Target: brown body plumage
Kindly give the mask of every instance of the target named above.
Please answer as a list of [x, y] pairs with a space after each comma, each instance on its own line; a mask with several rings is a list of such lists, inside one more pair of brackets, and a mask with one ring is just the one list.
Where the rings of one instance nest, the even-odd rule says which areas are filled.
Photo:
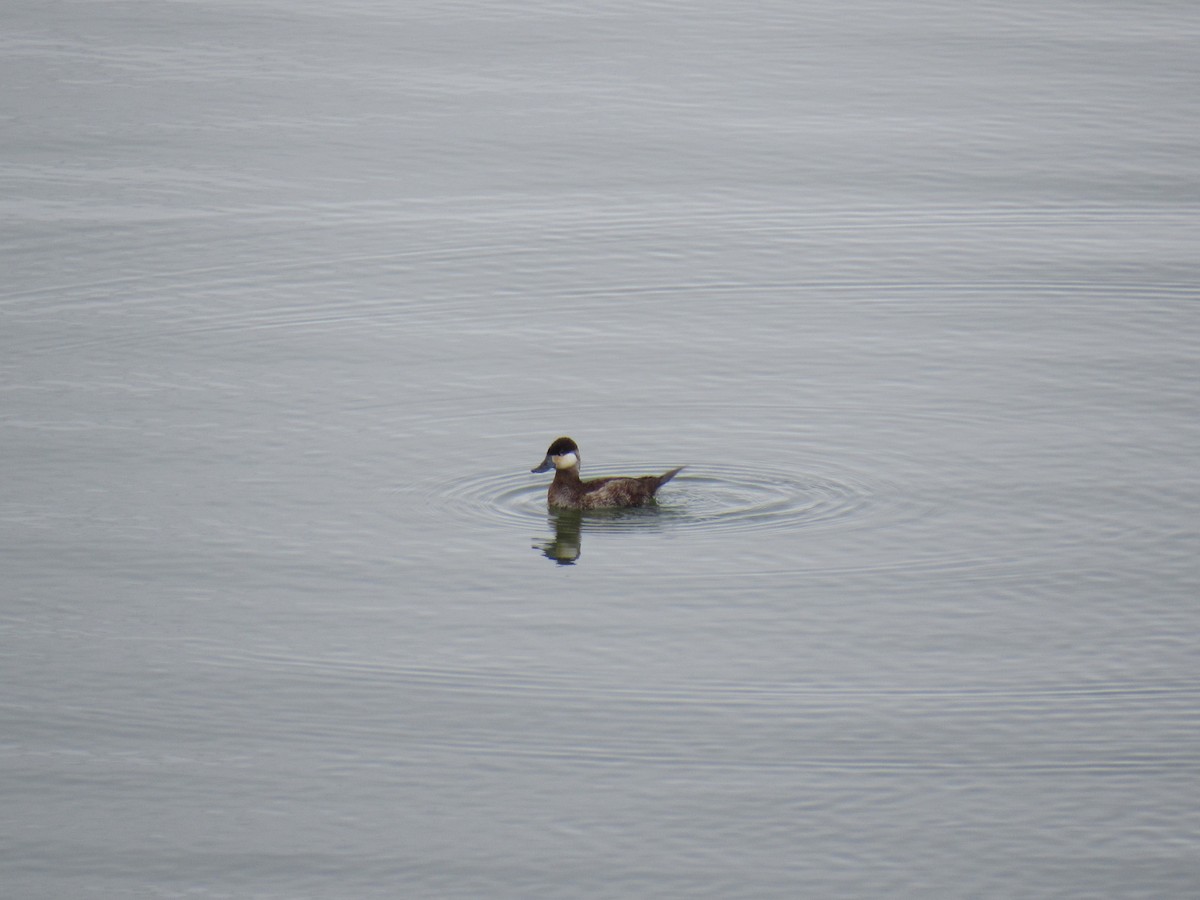
[[634, 507], [643, 506], [654, 498], [656, 491], [678, 473], [682, 467], [674, 469], [662, 475], [633, 477], [613, 476], [583, 481], [579, 475], [580, 456], [578, 447], [572, 439], [562, 436], [551, 445], [542, 464], [531, 471], [536, 473], [555, 468], [555, 477], [548, 490], [547, 500], [550, 507], [580, 509]]

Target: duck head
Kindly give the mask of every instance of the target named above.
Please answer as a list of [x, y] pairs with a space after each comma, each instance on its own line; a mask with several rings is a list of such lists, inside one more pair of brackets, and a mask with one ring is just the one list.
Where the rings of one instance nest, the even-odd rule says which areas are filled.
[[562, 470], [577, 467], [580, 461], [580, 456], [577, 444], [570, 437], [560, 437], [551, 444], [542, 463], [530, 471], [534, 473], [546, 472], [551, 469]]

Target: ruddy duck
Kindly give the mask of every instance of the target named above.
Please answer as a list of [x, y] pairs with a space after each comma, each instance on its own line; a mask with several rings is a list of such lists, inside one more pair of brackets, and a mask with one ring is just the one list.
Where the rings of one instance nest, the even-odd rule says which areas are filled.
[[550, 507], [581, 509], [632, 507], [642, 506], [653, 498], [657, 489], [674, 477], [683, 467], [674, 469], [660, 476], [623, 477], [615, 476], [582, 481], [579, 474], [580, 456], [578, 445], [570, 437], [560, 437], [551, 444], [543, 462], [530, 472], [539, 473], [555, 468], [555, 477], [549, 488], [547, 498]]

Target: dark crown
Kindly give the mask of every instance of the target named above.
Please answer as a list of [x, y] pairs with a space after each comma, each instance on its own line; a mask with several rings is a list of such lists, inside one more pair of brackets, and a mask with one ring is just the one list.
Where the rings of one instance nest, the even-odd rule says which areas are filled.
[[560, 437], [551, 444], [548, 451], [548, 455], [553, 456], [560, 456], [565, 454], [575, 452], [578, 456], [578, 447], [574, 441], [568, 437]]

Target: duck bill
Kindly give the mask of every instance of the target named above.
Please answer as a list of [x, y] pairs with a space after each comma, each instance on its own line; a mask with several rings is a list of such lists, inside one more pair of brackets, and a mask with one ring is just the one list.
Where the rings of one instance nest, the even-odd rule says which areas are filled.
[[551, 456], [548, 454], [540, 465], [530, 470], [533, 473], [540, 473], [548, 471], [554, 468], [554, 464]]

